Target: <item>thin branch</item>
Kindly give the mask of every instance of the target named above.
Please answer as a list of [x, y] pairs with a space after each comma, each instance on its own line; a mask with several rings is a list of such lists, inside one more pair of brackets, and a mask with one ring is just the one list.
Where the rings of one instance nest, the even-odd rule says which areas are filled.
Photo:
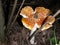
[[58, 15], [60, 12], [60, 10], [59, 10], [52, 16], [54, 17], [58, 16]]
[[13, 9], [12, 10], [11, 15], [8, 22], [8, 24], [9, 26], [12, 20], [13, 15], [16, 8], [17, 2], [19, 0], [15, 0], [14, 3]]
[[21, 9], [25, 1], [26, 0], [23, 0], [23, 1], [19, 9], [19, 10], [16, 15], [11, 25], [12, 27], [13, 25], [16, 20]]
[[60, 17], [56, 19], [57, 20], [55, 21], [60, 20]]

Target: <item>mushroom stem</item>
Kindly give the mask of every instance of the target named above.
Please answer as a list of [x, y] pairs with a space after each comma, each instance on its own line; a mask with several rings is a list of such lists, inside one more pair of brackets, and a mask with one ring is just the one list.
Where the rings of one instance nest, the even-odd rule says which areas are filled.
[[[35, 32], [37, 28], [37, 24], [36, 23], [33, 29], [34, 30], [31, 30], [30, 36]], [[34, 40], [35, 42], [35, 35], [31, 38], [29, 39], [31, 40], [29, 40], [31, 44], [35, 44]]]
[[40, 27], [37, 31], [36, 29], [32, 35], [29, 35], [31, 36], [27, 39], [30, 41], [34, 35], [35, 36], [38, 32], [41, 32], [41, 28]]
[[60, 10], [59, 10], [52, 16], [54, 17], [58, 16], [58, 15], [60, 12]]

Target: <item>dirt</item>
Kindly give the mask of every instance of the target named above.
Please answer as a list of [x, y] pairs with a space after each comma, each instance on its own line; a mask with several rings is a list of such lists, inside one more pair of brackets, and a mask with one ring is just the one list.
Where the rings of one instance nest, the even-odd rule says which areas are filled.
[[[15, 25], [8, 30], [5, 30], [6, 40], [7, 41], [8, 45], [32, 45], [28, 39], [28, 37], [29, 37], [30, 31], [24, 27], [22, 27], [18, 23], [15, 23]], [[43, 32], [39, 32], [35, 35], [35, 42], [37, 42], [37, 44], [35, 44], [35, 45], [50, 45], [50, 39], [49, 38], [52, 38], [54, 36], [54, 28], [55, 26], [58, 26], [58, 27], [56, 27], [56, 35], [58, 40], [60, 40], [60, 32], [59, 32], [60, 28], [59, 28], [60, 25], [58, 22], [60, 21], [57, 21], [56, 23], [54, 23], [54, 26]], [[57, 23], [58, 23], [58, 24]], [[58, 29], [57, 29], [58, 28]], [[34, 44], [33, 44], [34, 45]]]

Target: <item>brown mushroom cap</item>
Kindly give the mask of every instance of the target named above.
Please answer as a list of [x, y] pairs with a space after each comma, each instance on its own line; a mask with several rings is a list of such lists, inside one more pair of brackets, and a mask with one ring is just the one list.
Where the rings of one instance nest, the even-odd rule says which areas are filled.
[[48, 16], [45, 22], [42, 27], [42, 31], [47, 29], [51, 27], [53, 26], [51, 25], [55, 22], [55, 18], [52, 16]]
[[50, 16], [47, 17], [46, 22], [50, 24], [53, 24], [55, 22], [55, 18], [54, 17], [50, 15]]
[[50, 10], [43, 7], [36, 7], [35, 9], [35, 13], [36, 12], [38, 16], [38, 20], [37, 23], [38, 25], [42, 25], [45, 19], [48, 15], [50, 12]]
[[23, 8], [22, 9], [20, 15], [21, 15], [25, 18], [26, 17], [32, 17], [34, 13], [34, 10], [31, 8], [33, 7], [27, 6]]
[[25, 27], [31, 30], [33, 30], [35, 23], [34, 21], [29, 19], [30, 18], [22, 18], [22, 22]]
[[36, 6], [35, 11], [38, 15], [43, 15], [43, 17], [47, 16], [50, 12], [50, 10], [43, 7], [37, 7]]

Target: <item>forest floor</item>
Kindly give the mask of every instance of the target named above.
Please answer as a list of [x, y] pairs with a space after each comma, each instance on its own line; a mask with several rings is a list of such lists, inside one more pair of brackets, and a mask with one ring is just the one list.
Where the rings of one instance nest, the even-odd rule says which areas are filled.
[[[29, 37], [30, 31], [24, 27], [20, 26], [17, 22], [15, 25], [8, 30], [5, 30], [6, 41], [5, 39], [6, 42], [7, 40], [8, 45], [33, 45], [29, 42], [30, 41], [26, 39]], [[54, 23], [53, 27], [52, 27], [47, 30], [43, 32], [38, 32], [35, 36], [35, 42], [36, 42], [38, 43], [34, 45], [50, 45], [50, 40], [48, 39], [54, 37], [54, 32], [55, 26], [56, 28], [55, 33], [56, 31], [56, 37], [59, 42], [60, 38], [60, 30], [59, 32], [60, 28], [59, 25], [60, 27], [59, 19], [58, 21]], [[3, 43], [0, 42], [0, 45], [7, 45], [5, 42]]]

